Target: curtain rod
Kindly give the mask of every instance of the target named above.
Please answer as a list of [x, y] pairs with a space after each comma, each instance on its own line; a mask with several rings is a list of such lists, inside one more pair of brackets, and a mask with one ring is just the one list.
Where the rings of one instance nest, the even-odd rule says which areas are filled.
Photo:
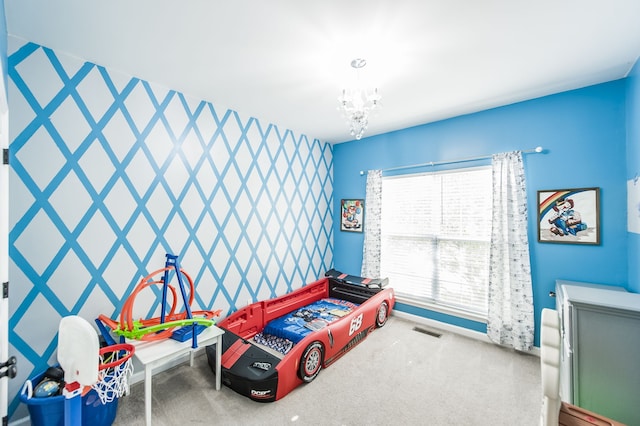
[[[493, 155], [486, 155], [484, 156], [472, 157], [460, 159], [445, 161], [431, 162], [408, 165], [382, 169], [383, 172], [387, 171], [391, 171], [405, 169], [421, 167], [428, 166], [432, 166], [457, 163], [474, 161], [487, 159], [491, 159]], [[533, 153], [543, 153], [544, 149], [540, 146], [536, 147], [536, 148], [524, 151], [520, 151], [524, 154]], [[366, 171], [361, 170], [360, 175], [366, 174]]]

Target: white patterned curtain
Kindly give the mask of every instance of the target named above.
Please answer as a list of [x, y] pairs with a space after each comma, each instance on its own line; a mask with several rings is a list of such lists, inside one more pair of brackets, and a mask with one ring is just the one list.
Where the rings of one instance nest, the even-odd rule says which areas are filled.
[[361, 276], [376, 278], [380, 276], [381, 231], [382, 174], [382, 170], [369, 170], [367, 174], [366, 190], [364, 223], [365, 221], [364, 232], [363, 257], [361, 271]]
[[527, 198], [522, 155], [519, 151], [492, 155], [493, 181], [493, 213], [490, 252], [490, 266], [487, 333], [489, 338], [496, 343], [514, 348], [520, 351], [529, 351], [533, 348], [534, 330], [533, 301], [527, 229]]

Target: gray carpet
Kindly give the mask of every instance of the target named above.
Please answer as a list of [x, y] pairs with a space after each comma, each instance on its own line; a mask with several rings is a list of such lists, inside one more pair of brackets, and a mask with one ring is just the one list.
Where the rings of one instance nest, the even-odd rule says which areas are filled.
[[[258, 403], [240, 395], [223, 385], [220, 391], [215, 390], [214, 376], [207, 363], [206, 355], [197, 356], [193, 369], [187, 363], [155, 375], [153, 381], [153, 424], [157, 426], [198, 425], [381, 425], [393, 424], [414, 425], [499, 425], [538, 426], [541, 405], [540, 360], [535, 356], [527, 355], [444, 331], [440, 339], [414, 330], [415, 323], [393, 316], [383, 328], [375, 331], [363, 342], [325, 370], [310, 384], [302, 385], [281, 400], [271, 403]], [[144, 384], [136, 383], [131, 388], [130, 394], [120, 399], [115, 426], [130, 425], [144, 425]]]

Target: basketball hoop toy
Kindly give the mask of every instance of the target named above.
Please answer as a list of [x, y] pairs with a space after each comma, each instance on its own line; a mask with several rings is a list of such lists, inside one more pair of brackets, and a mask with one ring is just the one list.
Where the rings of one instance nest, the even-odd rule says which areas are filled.
[[128, 390], [128, 380], [133, 370], [131, 358], [135, 351], [135, 347], [130, 344], [122, 343], [99, 348], [98, 335], [89, 322], [78, 316], [68, 316], [61, 319], [59, 327], [58, 342], [58, 361], [64, 372], [64, 378], [65, 386], [63, 392], [65, 397], [64, 410], [64, 426], [81, 426], [82, 420], [82, 395], [89, 389], [94, 389], [98, 395], [103, 405], [109, 403], [125, 394]]
[[135, 347], [130, 344], [122, 343], [101, 348], [99, 352], [100, 356], [100, 363], [98, 369], [98, 380], [91, 386], [97, 393], [103, 405], [111, 402], [127, 393], [129, 389], [128, 381], [133, 371], [132, 362], [132, 356], [135, 351]]
[[82, 392], [86, 386], [92, 386], [96, 381], [99, 357], [99, 343], [97, 334], [89, 322], [78, 316], [68, 316], [62, 318], [59, 324], [58, 343], [58, 351], [57, 355], [59, 364], [64, 371], [64, 378], [65, 386], [63, 392], [65, 397], [64, 408], [64, 426], [81, 426], [82, 418]]

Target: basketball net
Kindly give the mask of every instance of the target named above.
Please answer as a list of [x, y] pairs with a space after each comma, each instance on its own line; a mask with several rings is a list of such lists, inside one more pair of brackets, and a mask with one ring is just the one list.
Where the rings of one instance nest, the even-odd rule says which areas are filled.
[[135, 348], [129, 344], [116, 344], [100, 349], [100, 364], [99, 368], [98, 381], [91, 386], [96, 391], [103, 405], [106, 404], [126, 394], [129, 390], [128, 380], [133, 371], [132, 361], [131, 358]]

